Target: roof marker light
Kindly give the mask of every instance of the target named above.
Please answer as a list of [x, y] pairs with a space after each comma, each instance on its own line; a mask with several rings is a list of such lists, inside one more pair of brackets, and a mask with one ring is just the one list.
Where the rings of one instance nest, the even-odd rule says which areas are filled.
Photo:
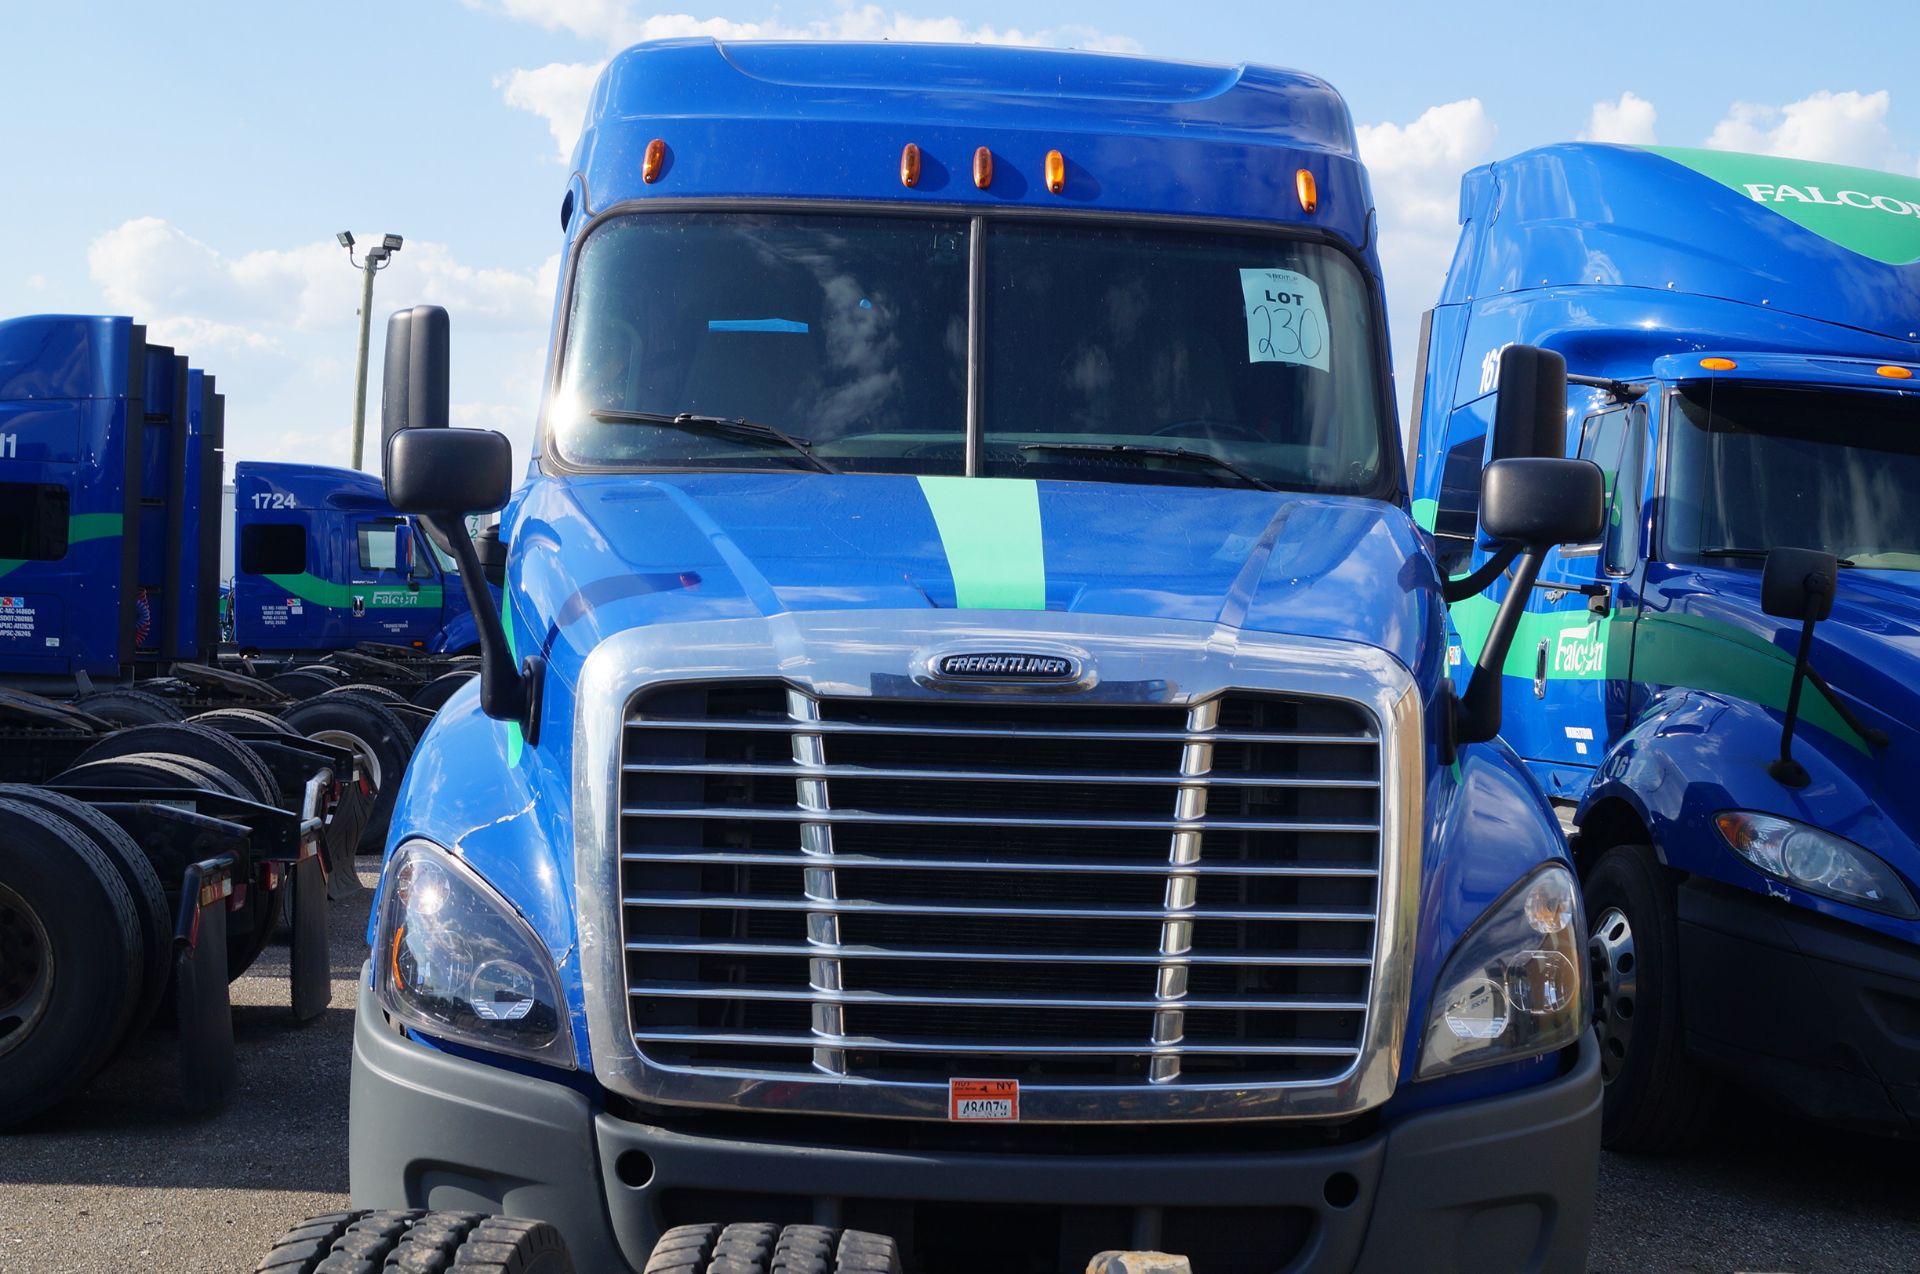
[[1296, 192], [1301, 209], [1308, 214], [1313, 214], [1317, 209], [1317, 181], [1310, 169], [1302, 168], [1296, 171]]
[[988, 189], [992, 181], [993, 157], [988, 147], [980, 146], [974, 154], [972, 172], [975, 186], [982, 190]]
[[1715, 371], [1728, 371], [1733, 370], [1738, 366], [1733, 360], [1721, 357], [1708, 357], [1700, 360], [1700, 366], [1705, 369]]
[[1914, 374], [1911, 369], [1896, 365], [1883, 365], [1876, 368], [1876, 373], [1880, 376], [1887, 378], [1904, 380], [1912, 378]]
[[666, 147], [663, 139], [655, 138], [648, 143], [644, 153], [642, 168], [642, 176], [644, 183], [653, 184], [660, 178], [666, 154]]
[[916, 186], [920, 178], [921, 168], [921, 156], [919, 146], [910, 142], [903, 147], [900, 159], [900, 179], [904, 187], [911, 188]]
[[1058, 149], [1047, 152], [1044, 167], [1046, 186], [1050, 192], [1057, 195], [1064, 191], [1066, 177], [1064, 156]]

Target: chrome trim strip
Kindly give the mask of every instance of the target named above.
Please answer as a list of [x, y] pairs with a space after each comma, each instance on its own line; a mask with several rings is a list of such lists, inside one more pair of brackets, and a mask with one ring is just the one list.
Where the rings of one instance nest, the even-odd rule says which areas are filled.
[[[1156, 1001], [1161, 1005], [1153, 1019], [1152, 1040], [1157, 1045], [1173, 1045], [1184, 1039], [1188, 968], [1183, 958], [1192, 950], [1193, 921], [1197, 918], [1197, 876], [1182, 870], [1201, 861], [1202, 833], [1191, 828], [1205, 826], [1207, 787], [1195, 784], [1178, 787], [1175, 798], [1175, 818], [1187, 825], [1173, 832], [1170, 842], [1168, 877], [1165, 892], [1165, 910], [1171, 914], [1163, 921], [1160, 942], [1161, 963], [1156, 982]], [[1179, 777], [1192, 780], [1204, 779], [1212, 769], [1213, 742], [1196, 740], [1184, 745]], [[1205, 733], [1218, 723], [1219, 699], [1208, 699], [1189, 708], [1187, 728], [1192, 735]], [[1178, 1054], [1156, 1055], [1150, 1065], [1149, 1080], [1157, 1085], [1179, 1077], [1182, 1062]]]
[[[1382, 830], [1377, 823], [1326, 823], [1277, 820], [1257, 821], [1211, 821], [1186, 824], [1174, 819], [1141, 819], [1063, 818], [1034, 815], [1007, 816], [911, 814], [839, 809], [791, 809], [764, 807], [626, 806], [620, 811], [624, 816], [671, 819], [708, 819], [802, 823], [808, 826], [829, 823], [938, 826], [1036, 827], [1106, 830], [1165, 830], [1194, 832], [1217, 831], [1348, 833], [1375, 835]], [[1182, 793], [1197, 790], [1182, 786]]]
[[[1173, 963], [1191, 947], [1191, 922], [1199, 920], [1374, 923], [1372, 910], [1359, 911], [1198, 907], [1195, 901], [1194, 876], [1184, 869], [1194, 861], [1199, 849], [1185, 847], [1198, 839], [1185, 832], [1175, 832], [1176, 856], [1161, 874], [1168, 875], [1167, 904], [1159, 908], [1091, 905], [1085, 906], [977, 906], [913, 900], [878, 901], [832, 897], [809, 886], [805, 898], [790, 898], [704, 894], [625, 894], [622, 905], [682, 909], [807, 912], [810, 922], [817, 916], [835, 917], [853, 914], [1052, 919], [1160, 920], [1171, 926], [1184, 926], [1184, 932], [1176, 941], [1163, 936], [1161, 948], [1162, 963]], [[837, 946], [839, 940], [822, 938], [818, 945]], [[834, 869], [826, 867], [820, 873], [831, 878]]]
[[[629, 704], [640, 690], [653, 686], [740, 678], [778, 679], [812, 695], [969, 701], [973, 695], [919, 688], [907, 674], [916, 652], [945, 643], [1016, 649], [1050, 639], [1071, 642], [1099, 663], [1102, 683], [1070, 702], [1192, 706], [1228, 689], [1341, 698], [1364, 705], [1378, 725], [1378, 739], [1338, 734], [1323, 741], [1379, 746], [1381, 790], [1377, 907], [1371, 958], [1276, 952], [1191, 952], [1187, 964], [1371, 967], [1369, 1002], [1350, 1064], [1329, 1078], [1271, 1083], [1190, 1073], [1163, 1084], [1030, 1081], [1022, 1084], [1021, 1116], [1027, 1123], [1325, 1119], [1375, 1108], [1393, 1094], [1403, 1052], [1421, 864], [1424, 740], [1421, 699], [1405, 667], [1376, 647], [1243, 631], [1205, 622], [1063, 613], [911, 610], [892, 612], [806, 612], [751, 619], [656, 625], [618, 633], [586, 659], [575, 695], [575, 865], [584, 994], [593, 1070], [607, 1090], [640, 1102], [711, 1108], [936, 1120], [947, 1118], [947, 1085], [912, 1077], [839, 1076], [729, 1064], [687, 1066], [645, 1060], [634, 1045], [626, 971], [627, 952], [796, 955], [835, 960], [986, 961], [1031, 960], [1029, 951], [899, 951], [847, 945], [655, 942], [656, 934], [622, 935], [619, 836], [622, 738]], [[1158, 952], [1063, 952], [1061, 963], [1164, 964]], [[846, 1036], [807, 1034], [804, 1046], [845, 1047]], [[1144, 732], [1093, 731], [1138, 741]], [[826, 735], [838, 723], [818, 722], [812, 732]]]
[[[824, 720], [812, 732], [824, 734], [844, 733], [873, 735], [936, 736], [987, 738], [1039, 738], [1080, 741], [1263, 743], [1326, 745], [1374, 745], [1380, 740], [1374, 735], [1226, 732], [1208, 736], [1176, 731], [1138, 731], [1073, 729], [1038, 731], [1033, 730], [905, 725]], [[787, 733], [792, 729], [787, 723], [750, 720], [661, 718], [649, 718], [627, 722], [628, 728], [685, 732], [728, 731]], [[961, 695], [949, 692], [944, 699], [958, 702], [981, 696]]]
[[[841, 944], [837, 882], [832, 865], [809, 865], [802, 871], [804, 900], [796, 904], [807, 911], [806, 932], [810, 947], [833, 948]], [[811, 1012], [813, 1034], [822, 1040], [845, 1035], [844, 1007], [830, 997], [815, 1001]], [[800, 827], [802, 853], [807, 859], [830, 862], [833, 852], [831, 822], [810, 820]], [[841, 962], [832, 956], [818, 956], [809, 960], [810, 987], [833, 997], [844, 990]], [[815, 770], [824, 767], [823, 742], [819, 734], [797, 728], [792, 736], [793, 756], [797, 766]], [[824, 780], [804, 778], [796, 782], [797, 805], [804, 813], [823, 814], [829, 810], [828, 786]], [[818, 701], [798, 690], [787, 691], [789, 713], [798, 727], [819, 722]], [[848, 1072], [845, 1051], [838, 1047], [820, 1046], [813, 1050], [813, 1066], [824, 1074], [843, 1076]]]
[[[1038, 996], [1003, 993], [978, 996], [850, 989], [832, 996], [836, 1003], [943, 1007], [1052, 1008], [1130, 1011], [1154, 1010], [1161, 1002], [1146, 998], [1046, 995]], [[813, 1002], [820, 993], [808, 988], [709, 983], [676, 985], [653, 983], [630, 991], [632, 996], [701, 999], [746, 999], [775, 1002]], [[1362, 1012], [1368, 1007], [1365, 1001], [1336, 1001], [1286, 998], [1188, 997], [1180, 1001], [1183, 1008], [1231, 1011]]]
[[[1037, 1054], [1063, 1056], [1167, 1056], [1170, 1050], [1199, 1055], [1337, 1057], [1354, 1057], [1360, 1052], [1355, 1047], [1259, 1043], [1181, 1043], [1162, 1045], [1146, 1042], [1097, 1042], [1018, 1039], [999, 1042], [974, 1038], [905, 1040], [865, 1036], [842, 1036], [832, 1040], [837, 1049], [882, 1052], [1005, 1055]], [[808, 1035], [687, 1029], [635, 1031], [634, 1040], [650, 1042], [727, 1044], [746, 1047], [761, 1046], [786, 1049], [810, 1047], [821, 1038], [816, 1032]]]
[[[628, 763], [623, 766], [624, 773], [661, 774], [708, 774], [748, 777], [781, 777], [835, 779], [1029, 783], [1038, 784], [1191, 785], [1192, 778], [1165, 773], [957, 770], [894, 769], [841, 764], [810, 767], [765, 763], [687, 762]], [[1367, 790], [1379, 787], [1377, 779], [1307, 778], [1290, 775], [1220, 774], [1205, 777], [1208, 787], [1293, 788]], [[1189, 747], [1200, 741], [1188, 740]], [[1209, 739], [1202, 746], [1212, 747]]]
[[[834, 866], [866, 870], [989, 871], [1091, 875], [1127, 874], [1165, 876], [1169, 871], [1166, 863], [1145, 861], [1121, 862], [1069, 859], [965, 859], [895, 858], [835, 852]], [[622, 862], [678, 863], [692, 865], [806, 867], [805, 855], [769, 852], [657, 849], [621, 851]], [[1327, 878], [1370, 878], [1379, 876], [1378, 868], [1353, 865], [1317, 865], [1235, 861], [1231, 863], [1193, 863], [1183, 870], [1195, 875]]]

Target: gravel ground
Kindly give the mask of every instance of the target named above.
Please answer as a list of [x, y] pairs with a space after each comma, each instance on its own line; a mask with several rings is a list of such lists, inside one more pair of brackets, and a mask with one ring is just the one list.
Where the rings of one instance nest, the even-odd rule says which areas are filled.
[[[332, 906], [333, 1004], [319, 1021], [295, 1028], [286, 1013], [285, 946], [271, 946], [254, 971], [233, 986], [241, 1087], [220, 1115], [197, 1121], [179, 1112], [170, 1037], [156, 1032], [135, 1044], [74, 1103], [0, 1140], [0, 1274], [231, 1274], [248, 1271], [285, 1228], [306, 1215], [346, 1206], [346, 1116], [352, 1016], [369, 893]], [[1853, 1274], [1920, 1271], [1920, 1153], [1913, 1147], [1836, 1134], [1730, 1110], [1720, 1118], [1707, 1151], [1678, 1160], [1605, 1156], [1590, 1267], [1594, 1274], [1730, 1274], [1734, 1271]]]

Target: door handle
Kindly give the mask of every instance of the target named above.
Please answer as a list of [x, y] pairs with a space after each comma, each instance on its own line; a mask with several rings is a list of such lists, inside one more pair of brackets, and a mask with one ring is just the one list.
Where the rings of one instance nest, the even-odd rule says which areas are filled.
[[1538, 645], [1536, 656], [1536, 666], [1533, 687], [1536, 698], [1544, 700], [1547, 676], [1548, 640], [1543, 638]]

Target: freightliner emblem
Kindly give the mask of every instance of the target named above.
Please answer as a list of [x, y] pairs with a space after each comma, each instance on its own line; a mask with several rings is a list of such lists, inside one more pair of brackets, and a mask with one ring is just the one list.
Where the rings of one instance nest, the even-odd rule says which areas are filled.
[[946, 654], [936, 660], [936, 674], [946, 678], [1009, 681], [1070, 681], [1079, 676], [1079, 662], [1069, 656], [1020, 652], [995, 651]]

